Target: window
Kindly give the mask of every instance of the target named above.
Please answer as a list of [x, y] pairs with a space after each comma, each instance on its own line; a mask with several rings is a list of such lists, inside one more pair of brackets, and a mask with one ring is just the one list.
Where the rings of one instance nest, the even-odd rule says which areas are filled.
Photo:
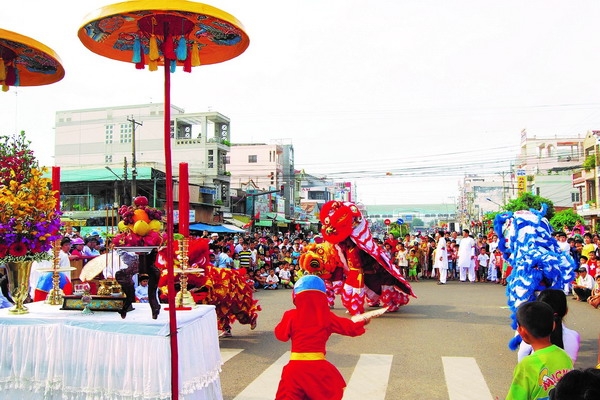
[[121, 125], [120, 123], [120, 143], [131, 143], [132, 141], [132, 128], [131, 124], [126, 123], [122, 123]]
[[207, 163], [207, 168], [214, 168], [214, 151], [212, 150], [208, 150]]
[[114, 126], [111, 124], [105, 126], [105, 142], [106, 144], [110, 144], [113, 143], [113, 134]]
[[112, 163], [112, 155], [105, 155], [105, 163]]
[[257, 155], [249, 155], [248, 158], [248, 163], [257, 163]]
[[580, 197], [578, 192], [572, 192], [571, 195], [571, 201], [574, 203], [579, 203], [580, 201]]

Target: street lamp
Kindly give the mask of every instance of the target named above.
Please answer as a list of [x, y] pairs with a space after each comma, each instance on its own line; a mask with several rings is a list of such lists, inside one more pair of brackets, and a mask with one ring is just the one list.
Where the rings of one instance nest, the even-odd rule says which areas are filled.
[[491, 199], [492, 198], [486, 197], [488, 198], [484, 198], [488, 201], [496, 205], [500, 208], [503, 208], [503, 206], [496, 202]]

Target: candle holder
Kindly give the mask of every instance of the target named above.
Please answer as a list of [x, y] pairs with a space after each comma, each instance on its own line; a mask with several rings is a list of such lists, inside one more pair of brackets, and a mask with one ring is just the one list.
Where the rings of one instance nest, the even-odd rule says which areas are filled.
[[189, 238], [182, 238], [184, 239], [178, 240], [179, 250], [177, 257], [180, 264], [180, 268], [174, 271], [179, 274], [180, 290], [176, 295], [175, 300], [177, 309], [188, 309], [195, 308], [196, 304], [194, 299], [190, 292], [187, 290], [188, 278], [187, 273], [198, 272], [198, 269], [189, 269], [189, 258], [188, 254], [189, 246]]
[[64, 292], [60, 288], [60, 276], [59, 272], [60, 268], [60, 240], [56, 240], [53, 244], [53, 262], [52, 277], [53, 287], [49, 292], [45, 301], [46, 304], [53, 305], [63, 305]]

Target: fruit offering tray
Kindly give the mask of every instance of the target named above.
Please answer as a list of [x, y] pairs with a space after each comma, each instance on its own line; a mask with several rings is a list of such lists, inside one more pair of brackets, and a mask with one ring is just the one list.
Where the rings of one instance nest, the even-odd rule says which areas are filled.
[[[126, 299], [125, 295], [119, 294], [119, 296], [104, 296], [92, 295], [89, 305], [89, 309], [93, 311], [119, 311], [121, 310]], [[80, 295], [65, 295], [63, 298], [63, 304], [60, 310], [83, 310], [85, 306]]]

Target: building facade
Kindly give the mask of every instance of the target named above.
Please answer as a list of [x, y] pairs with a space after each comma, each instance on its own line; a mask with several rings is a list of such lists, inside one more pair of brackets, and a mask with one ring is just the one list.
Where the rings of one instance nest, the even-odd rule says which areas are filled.
[[[156, 204], [157, 186], [164, 186], [164, 105], [159, 103], [126, 106], [60, 111], [56, 112], [55, 147], [55, 162], [65, 174], [78, 175], [80, 179], [64, 187], [63, 192], [65, 196], [79, 195], [78, 191], [88, 191], [86, 204], [78, 204], [80, 208], [92, 210], [115, 204], [129, 203], [132, 197], [142, 194], [150, 198], [151, 204]], [[188, 163], [191, 203], [229, 208], [230, 178], [226, 169], [231, 135], [229, 118], [217, 112], [187, 113], [182, 109], [172, 105], [171, 110], [170, 132], [174, 180], [177, 181], [179, 163]], [[101, 190], [105, 181], [109, 182], [109, 190]], [[150, 172], [143, 174], [142, 168], [151, 168]], [[97, 185], [89, 185], [90, 180], [97, 181]], [[87, 188], [83, 188], [82, 182], [88, 182]], [[173, 197], [177, 202], [177, 189]], [[163, 197], [157, 205], [162, 207]]]

